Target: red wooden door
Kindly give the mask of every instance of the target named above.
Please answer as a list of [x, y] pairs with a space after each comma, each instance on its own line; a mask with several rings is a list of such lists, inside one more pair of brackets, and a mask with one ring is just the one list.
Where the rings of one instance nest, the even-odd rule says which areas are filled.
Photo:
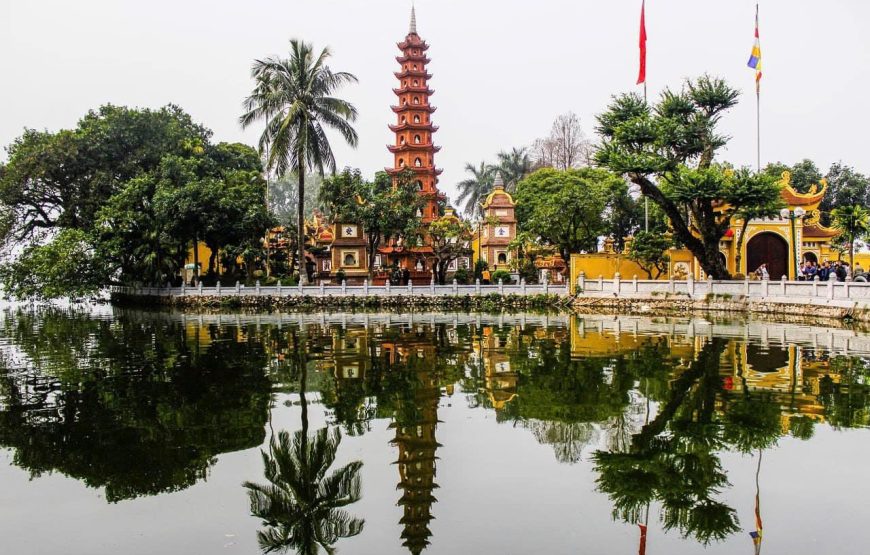
[[770, 280], [778, 280], [788, 273], [788, 246], [785, 240], [773, 233], [761, 233], [751, 238], [747, 245], [747, 268], [750, 273], [754, 272], [761, 264], [767, 263]]

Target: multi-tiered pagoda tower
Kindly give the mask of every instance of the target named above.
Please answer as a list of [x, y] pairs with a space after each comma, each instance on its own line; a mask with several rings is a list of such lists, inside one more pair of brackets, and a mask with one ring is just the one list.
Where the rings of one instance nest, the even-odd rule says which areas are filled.
[[[447, 198], [437, 189], [438, 177], [442, 170], [435, 168], [434, 155], [441, 149], [433, 144], [433, 134], [438, 128], [432, 124], [431, 115], [437, 109], [430, 104], [430, 98], [434, 91], [427, 86], [432, 75], [428, 73], [426, 67], [430, 60], [426, 54], [429, 46], [417, 33], [415, 11], [412, 7], [409, 34], [397, 45], [403, 54], [396, 59], [402, 67], [395, 75], [399, 81], [399, 87], [393, 90], [397, 97], [397, 104], [391, 107], [397, 118], [396, 124], [388, 126], [395, 135], [395, 142], [387, 147], [394, 157], [394, 166], [385, 170], [395, 177], [408, 168], [414, 171], [416, 189], [428, 200], [417, 216], [424, 225], [439, 217], [438, 202]], [[424, 245], [413, 245], [401, 250], [385, 249], [392, 255], [386, 263], [398, 262], [400, 266], [430, 275], [428, 266], [420, 269], [421, 260], [425, 263], [427, 251], [425, 234], [420, 234]]]

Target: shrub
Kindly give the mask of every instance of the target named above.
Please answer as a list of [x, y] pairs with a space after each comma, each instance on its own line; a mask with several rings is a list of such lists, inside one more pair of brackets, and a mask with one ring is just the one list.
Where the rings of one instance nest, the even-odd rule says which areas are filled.
[[346, 281], [346, 274], [344, 270], [343, 269], [339, 269], [336, 273], [335, 275], [337, 284], [341, 284], [342, 282]]
[[460, 268], [453, 274], [453, 278], [460, 284], [466, 285], [471, 282], [472, 274], [467, 268]]
[[497, 270], [492, 273], [491, 278], [491, 284], [498, 284], [500, 279], [504, 284], [511, 284], [512, 282], [511, 275], [509, 271], [503, 270]]

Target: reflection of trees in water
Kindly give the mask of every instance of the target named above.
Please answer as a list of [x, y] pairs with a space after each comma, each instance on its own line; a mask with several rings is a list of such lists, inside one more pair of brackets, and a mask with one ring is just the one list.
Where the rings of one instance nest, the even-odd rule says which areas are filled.
[[541, 444], [552, 446], [557, 462], [573, 464], [580, 461], [583, 450], [586, 446], [597, 442], [600, 432], [592, 423], [580, 422], [575, 423], [554, 421], [533, 420], [525, 420], [522, 425], [531, 431], [536, 440]]
[[220, 453], [255, 447], [262, 442], [269, 401], [269, 383], [262, 373], [267, 360], [262, 345], [254, 339], [236, 343], [228, 330], [206, 329], [214, 341], [208, 348], [189, 338], [181, 324], [124, 317], [112, 321], [92, 319], [75, 312], [51, 310], [37, 313], [22, 311], [7, 319], [7, 331], [29, 364], [25, 372], [0, 373], [6, 400], [0, 410], [0, 445], [14, 448], [13, 463], [37, 475], [58, 470], [93, 487], [103, 487], [108, 501], [183, 489], [204, 478]]
[[831, 358], [829, 368], [830, 374], [823, 377], [819, 384], [819, 400], [825, 408], [825, 417], [834, 428], [849, 427], [870, 426], [870, 360], [857, 357], [837, 356]]
[[352, 462], [327, 474], [334, 462], [342, 436], [337, 428], [322, 428], [309, 437], [307, 428], [290, 435], [286, 430], [270, 440], [270, 450], [262, 453], [266, 485], [245, 481], [244, 486], [248, 489], [252, 514], [262, 520], [263, 528], [256, 534], [262, 552], [284, 552], [293, 550], [301, 554], [317, 554], [322, 547], [327, 553], [333, 553], [335, 544], [341, 539], [355, 536], [362, 532], [364, 521], [348, 513], [344, 508], [361, 499], [361, 461]]

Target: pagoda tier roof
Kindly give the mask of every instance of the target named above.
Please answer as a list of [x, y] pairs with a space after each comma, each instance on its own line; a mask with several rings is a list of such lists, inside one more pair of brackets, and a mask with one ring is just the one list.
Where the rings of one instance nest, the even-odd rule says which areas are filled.
[[422, 143], [418, 144], [414, 143], [407, 143], [400, 145], [387, 145], [387, 149], [392, 153], [411, 151], [418, 151], [427, 152], [431, 150], [433, 152], [439, 152], [442, 147], [434, 145], [433, 143]]
[[416, 247], [388, 246], [386, 247], [382, 247], [378, 249], [378, 253], [383, 254], [432, 254], [432, 250], [431, 247]]
[[835, 229], [825, 227], [819, 224], [805, 224], [802, 229], [802, 236], [805, 238], [811, 238], [832, 239], [838, 236], [841, 233]]
[[403, 42], [396, 43], [398, 48], [404, 51], [409, 48], [418, 48], [424, 51], [428, 50], [429, 46], [425, 40], [421, 39], [418, 35], [414, 34], [409, 34]]
[[435, 90], [424, 86], [420, 86], [416, 87], [410, 85], [405, 87], [399, 88], [394, 88], [393, 92], [397, 95], [408, 93], [419, 93], [427, 95], [434, 95]]
[[406, 123], [395, 125], [388, 125], [389, 129], [394, 132], [398, 132], [403, 131], [407, 129], [422, 130], [427, 130], [433, 133], [437, 131], [439, 127], [430, 123], [422, 123], [404, 122]]
[[410, 169], [419, 174], [423, 174], [434, 173], [435, 175], [439, 175], [444, 172], [441, 168], [427, 167], [416, 167], [406, 166], [401, 168], [394, 168], [386, 167], [385, 170], [388, 173], [392, 175], [400, 173], [406, 170], [406, 169]]
[[814, 208], [818, 206], [823, 199], [828, 188], [828, 182], [824, 179], [820, 180], [819, 184], [813, 184], [807, 193], [798, 193], [791, 185], [791, 173], [787, 171], [782, 173], [782, 178], [780, 182], [782, 185], [781, 195], [784, 202], [789, 206], [810, 206]]
[[407, 77], [421, 77], [426, 79], [430, 79], [434, 76], [424, 69], [412, 70], [414, 69], [409, 69], [398, 72], [394, 72], [395, 78], [401, 79]]
[[434, 113], [437, 109], [435, 106], [429, 105], [409, 105], [397, 106], [391, 106], [391, 110], [395, 113], [399, 113], [407, 111], [422, 111], [430, 113]]
[[397, 62], [401, 64], [410, 61], [415, 61], [419, 62], [424, 66], [430, 62], [431, 62], [431, 59], [424, 55], [418, 55], [420, 56], [412, 55], [405, 55], [401, 56], [398, 56], [395, 58]]

